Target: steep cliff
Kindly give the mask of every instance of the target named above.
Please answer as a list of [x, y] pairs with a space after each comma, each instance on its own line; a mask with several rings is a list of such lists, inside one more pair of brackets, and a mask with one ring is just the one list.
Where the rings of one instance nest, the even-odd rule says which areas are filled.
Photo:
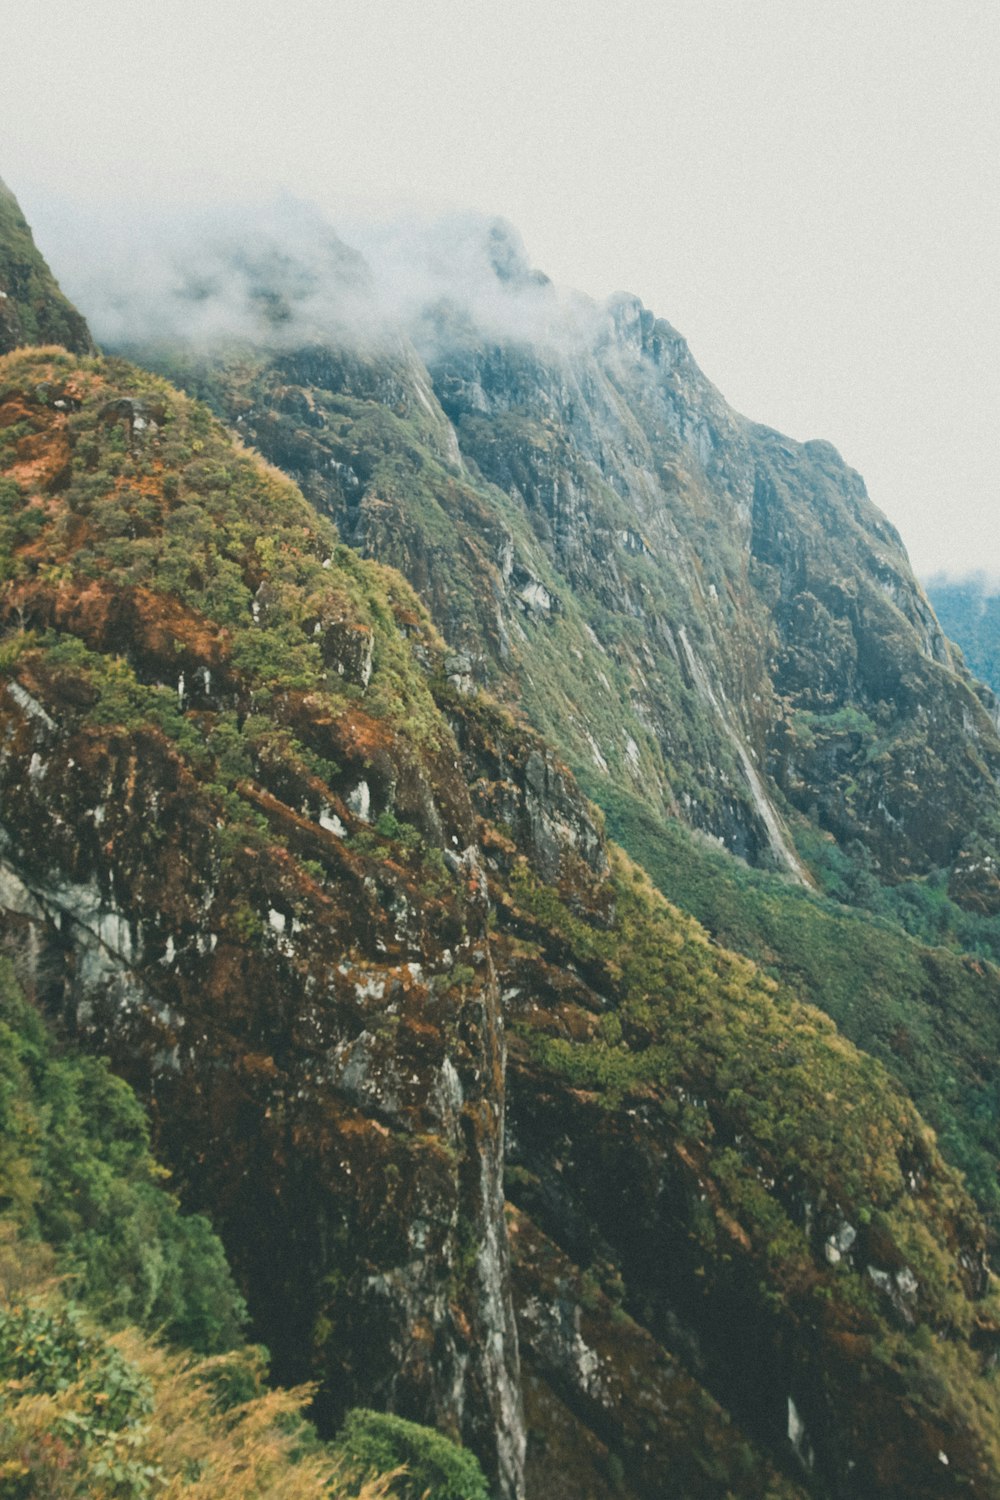
[[[477, 692], [402, 577], [349, 551], [285, 478], [236, 446], [205, 410], [138, 369], [33, 350], [0, 361], [3, 672], [0, 709], [4, 929], [26, 985], [87, 1045], [107, 1052], [149, 1105], [155, 1138], [189, 1207], [210, 1212], [280, 1377], [319, 1379], [318, 1417], [328, 1426], [359, 1400], [432, 1422], [476, 1449], [499, 1496], [662, 1495], [664, 1473], [678, 1474], [691, 1495], [939, 1496], [1000, 1493], [999, 1416], [991, 1370], [1000, 1333], [983, 1223], [916, 1112], [881, 1068], [750, 964], [717, 948], [605, 840], [596, 815], [551, 747]], [[372, 399], [371, 421], [392, 425]]]
[[[35, 987], [53, 986], [78, 1032], [108, 1051], [150, 1102], [160, 1144], [193, 1201], [210, 1206], [281, 1376], [325, 1371], [331, 1410], [377, 1399], [475, 1438], [515, 1480], [521, 1455], [516, 1353], [500, 1218], [503, 1096], [499, 1003], [474, 852], [474, 820], [445, 730], [394, 616], [400, 610], [417, 643], [429, 634], [404, 586], [360, 565], [311, 519], [289, 483], [235, 452], [202, 411], [128, 372], [126, 394], [99, 369], [54, 357], [11, 356], [4, 377], [7, 532], [5, 618], [16, 625], [17, 677], [6, 694], [5, 905], [27, 933], [21, 948]], [[407, 827], [395, 842], [367, 827], [391, 803]]]

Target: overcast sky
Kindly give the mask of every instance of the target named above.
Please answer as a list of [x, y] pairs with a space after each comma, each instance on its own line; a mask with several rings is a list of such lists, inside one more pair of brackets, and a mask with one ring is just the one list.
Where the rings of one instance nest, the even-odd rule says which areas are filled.
[[509, 217], [522, 232], [532, 260], [554, 278], [597, 296], [630, 289], [684, 333], [703, 368], [739, 410], [801, 438], [825, 436], [866, 476], [871, 494], [901, 529], [917, 570], [986, 568], [1000, 575], [1000, 0], [426, 0], [159, 0], [155, 6], [79, 0], [0, 0], [0, 174], [19, 196], [45, 250], [45, 229], [64, 194], [134, 202], [289, 188], [335, 210], [345, 198], [468, 206]]

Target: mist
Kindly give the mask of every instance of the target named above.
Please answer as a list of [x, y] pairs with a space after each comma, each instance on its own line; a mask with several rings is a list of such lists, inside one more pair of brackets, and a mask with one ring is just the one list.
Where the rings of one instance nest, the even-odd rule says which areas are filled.
[[991, 572], [978, 568], [974, 569], [949, 568], [936, 570], [923, 579], [926, 590], [931, 591], [960, 586], [964, 591], [973, 593], [984, 599], [990, 599], [1000, 596], [1000, 572]]
[[316, 206], [285, 192], [267, 197], [166, 206], [134, 200], [99, 204], [50, 197], [32, 207], [36, 238], [66, 294], [85, 315], [100, 346], [109, 349], [179, 344], [201, 352], [242, 343], [277, 349], [327, 342], [384, 348], [411, 336], [428, 355], [447, 322], [450, 339], [465, 323], [489, 339], [531, 342], [569, 353], [593, 344], [607, 326], [606, 310], [582, 294], [560, 288], [532, 267], [518, 232], [504, 220], [473, 212], [432, 213], [402, 208], [326, 215]]
[[[210, 201], [89, 200], [46, 194], [32, 198], [31, 213], [36, 239], [64, 290], [85, 317], [100, 347], [137, 354], [163, 346], [203, 354], [238, 346], [275, 351], [322, 344], [394, 354], [409, 341], [430, 364], [464, 340], [526, 343], [567, 361], [612, 341], [612, 310], [618, 296], [600, 302], [559, 285], [535, 268], [518, 230], [503, 218], [450, 206], [427, 209], [409, 204], [335, 203], [326, 210], [286, 191], [259, 196], [217, 197]], [[984, 599], [1000, 594], [1000, 572], [973, 568], [919, 569], [928, 586], [970, 582]], [[908, 546], [913, 533], [904, 521], [900, 529]]]

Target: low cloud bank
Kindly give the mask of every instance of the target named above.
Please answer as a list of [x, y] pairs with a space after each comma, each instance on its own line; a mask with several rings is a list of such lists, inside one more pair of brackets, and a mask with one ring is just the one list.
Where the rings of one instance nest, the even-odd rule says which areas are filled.
[[994, 598], [1000, 595], [1000, 573], [992, 573], [979, 569], [971, 570], [950, 569], [936, 571], [923, 579], [925, 589], [930, 593], [950, 588], [962, 589], [964, 592], [984, 598]]
[[498, 340], [516, 339], [570, 349], [593, 343], [607, 323], [607, 312], [582, 295], [560, 289], [531, 267], [520, 237], [507, 222], [472, 213], [422, 214], [411, 210], [364, 216], [347, 211], [327, 217], [312, 205], [286, 194], [264, 200], [169, 208], [133, 201], [96, 206], [67, 200], [43, 203], [35, 216], [39, 240], [66, 293], [84, 313], [99, 344], [111, 349], [134, 345], [177, 344], [204, 349], [241, 341], [281, 348], [323, 342], [383, 343], [406, 333], [430, 353], [435, 340], [460, 338], [465, 325]]

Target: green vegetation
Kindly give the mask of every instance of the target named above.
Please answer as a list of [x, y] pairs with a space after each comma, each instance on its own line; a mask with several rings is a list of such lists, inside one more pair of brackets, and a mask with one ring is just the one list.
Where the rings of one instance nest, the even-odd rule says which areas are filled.
[[[1000, 1395], [970, 1343], [975, 1328], [1000, 1313], [995, 1286], [982, 1302], [970, 1298], [956, 1244], [982, 1242], [975, 1212], [959, 1174], [943, 1163], [931, 1132], [880, 1062], [856, 1050], [820, 1011], [800, 1003], [750, 963], [711, 944], [698, 924], [671, 908], [620, 852], [613, 857], [614, 924], [603, 927], [574, 912], [521, 861], [511, 885], [517, 911], [533, 919], [532, 931], [565, 955], [611, 1005], [598, 1017], [564, 1006], [549, 1017], [517, 1025], [521, 1045], [544, 1080], [559, 1079], [579, 1105], [614, 1116], [609, 1141], [630, 1117], [649, 1121], [662, 1154], [657, 1171], [669, 1173], [676, 1155], [697, 1169], [686, 1233], [667, 1255], [712, 1297], [757, 1301], [763, 1319], [865, 1331], [854, 1348], [855, 1380], [869, 1380], [876, 1365], [891, 1369], [911, 1398], [949, 1422], [969, 1423], [993, 1473], [1000, 1462]], [[825, 1264], [813, 1217], [818, 1212], [828, 1223], [849, 1222], [863, 1247], [857, 1264]], [[866, 1263], [908, 1268], [914, 1295], [905, 1320], [889, 1307]], [[631, 1233], [605, 1220], [603, 1227], [628, 1263]], [[760, 1277], [743, 1276], [734, 1268], [743, 1254], [752, 1257]], [[643, 1129], [637, 1133], [635, 1152], [654, 1150]], [[580, 1120], [563, 1131], [603, 1130]], [[631, 1285], [627, 1292], [643, 1306], [644, 1288]], [[576, 1194], [596, 1191], [590, 1182], [569, 1188]]]
[[[1000, 1051], [1000, 971], [982, 956], [965, 956], [940, 945], [991, 932], [996, 919], [977, 919], [948, 901], [941, 882], [910, 882], [893, 890], [877, 884], [883, 915], [869, 915], [750, 868], [696, 837], [674, 820], [657, 819], [640, 802], [604, 784], [593, 788], [606, 813], [609, 832], [627, 846], [667, 897], [698, 918], [719, 942], [756, 960], [800, 997], [823, 1009], [855, 1044], [880, 1059], [902, 1084], [937, 1131], [942, 1152], [965, 1173], [980, 1204], [996, 1225], [1000, 1220], [997, 1162], [1000, 1157], [1000, 1110], [993, 1062]], [[821, 845], [832, 869], [848, 864], [831, 840]]]
[[798, 848], [818, 882], [822, 893], [841, 905], [897, 926], [921, 942], [996, 961], [1000, 960], [1000, 913], [991, 916], [964, 909], [951, 898], [949, 874], [944, 870], [935, 870], [923, 877], [914, 877], [889, 886], [881, 882], [873, 871], [871, 859], [864, 847], [856, 844], [845, 850], [831, 838], [806, 825], [796, 829]]
[[133, 1328], [110, 1334], [46, 1275], [45, 1256], [11, 1235], [0, 1220], [0, 1492], [9, 1500], [264, 1500], [393, 1500], [392, 1475], [380, 1474], [360, 1484], [347, 1477], [337, 1454], [319, 1444], [302, 1414], [309, 1391], [262, 1391], [260, 1356], [244, 1350], [202, 1361], [158, 1346]]
[[853, 735], [862, 738], [871, 737], [877, 734], [878, 727], [868, 714], [853, 705], [844, 705], [832, 712], [824, 713], [803, 709], [797, 710], [792, 717], [793, 729], [798, 738], [814, 747], [817, 735], [841, 737]]
[[59, 344], [82, 353], [90, 352], [92, 345], [84, 320], [63, 295], [34, 244], [31, 232], [12, 194], [0, 180], [0, 290], [6, 294], [0, 307], [0, 354], [19, 344]]
[[395, 1482], [395, 1492], [404, 1500], [489, 1500], [489, 1492], [479, 1464], [471, 1453], [458, 1447], [439, 1433], [398, 1417], [359, 1408], [350, 1413], [333, 1446], [348, 1475], [359, 1481], [399, 1468], [406, 1470]]
[[[710, 1098], [723, 1099], [751, 1125], [752, 1140], [772, 1150], [784, 1181], [800, 1178], [835, 1187], [843, 1202], [876, 1206], [901, 1197], [902, 1180], [894, 1146], [907, 1134], [924, 1132], [914, 1110], [877, 1062], [844, 1042], [828, 1018], [779, 990], [755, 965], [711, 945], [699, 925], [665, 903], [640, 871], [619, 853], [614, 881], [615, 924], [607, 930], [571, 913], [551, 888], [541, 885], [522, 861], [511, 885], [518, 904], [567, 941], [574, 961], [590, 967], [599, 962], [621, 999], [584, 1045], [543, 1036], [532, 1044], [572, 1068], [577, 1082], [599, 1088], [605, 1107], [616, 1109], [625, 1097], [652, 1083], [665, 1092], [664, 1110], [693, 1139], [703, 1135], [708, 1123], [704, 1105], [671, 1104], [669, 1097], [711, 1080]], [[814, 1099], [830, 1090], [831, 1101], [854, 1095], [854, 1107], [844, 1115], [818, 1116]], [[942, 1191], [965, 1212], [958, 1176], [941, 1170]]]
[[99, 1060], [60, 1050], [35, 1010], [21, 995], [7, 960], [0, 960], [0, 1202], [28, 1236], [52, 1245], [61, 1270], [72, 1275], [76, 1295], [114, 1322], [131, 1322], [205, 1354], [227, 1349], [239, 1341], [246, 1315], [219, 1242], [204, 1217], [180, 1214], [150, 1153], [148, 1123], [135, 1095]]

